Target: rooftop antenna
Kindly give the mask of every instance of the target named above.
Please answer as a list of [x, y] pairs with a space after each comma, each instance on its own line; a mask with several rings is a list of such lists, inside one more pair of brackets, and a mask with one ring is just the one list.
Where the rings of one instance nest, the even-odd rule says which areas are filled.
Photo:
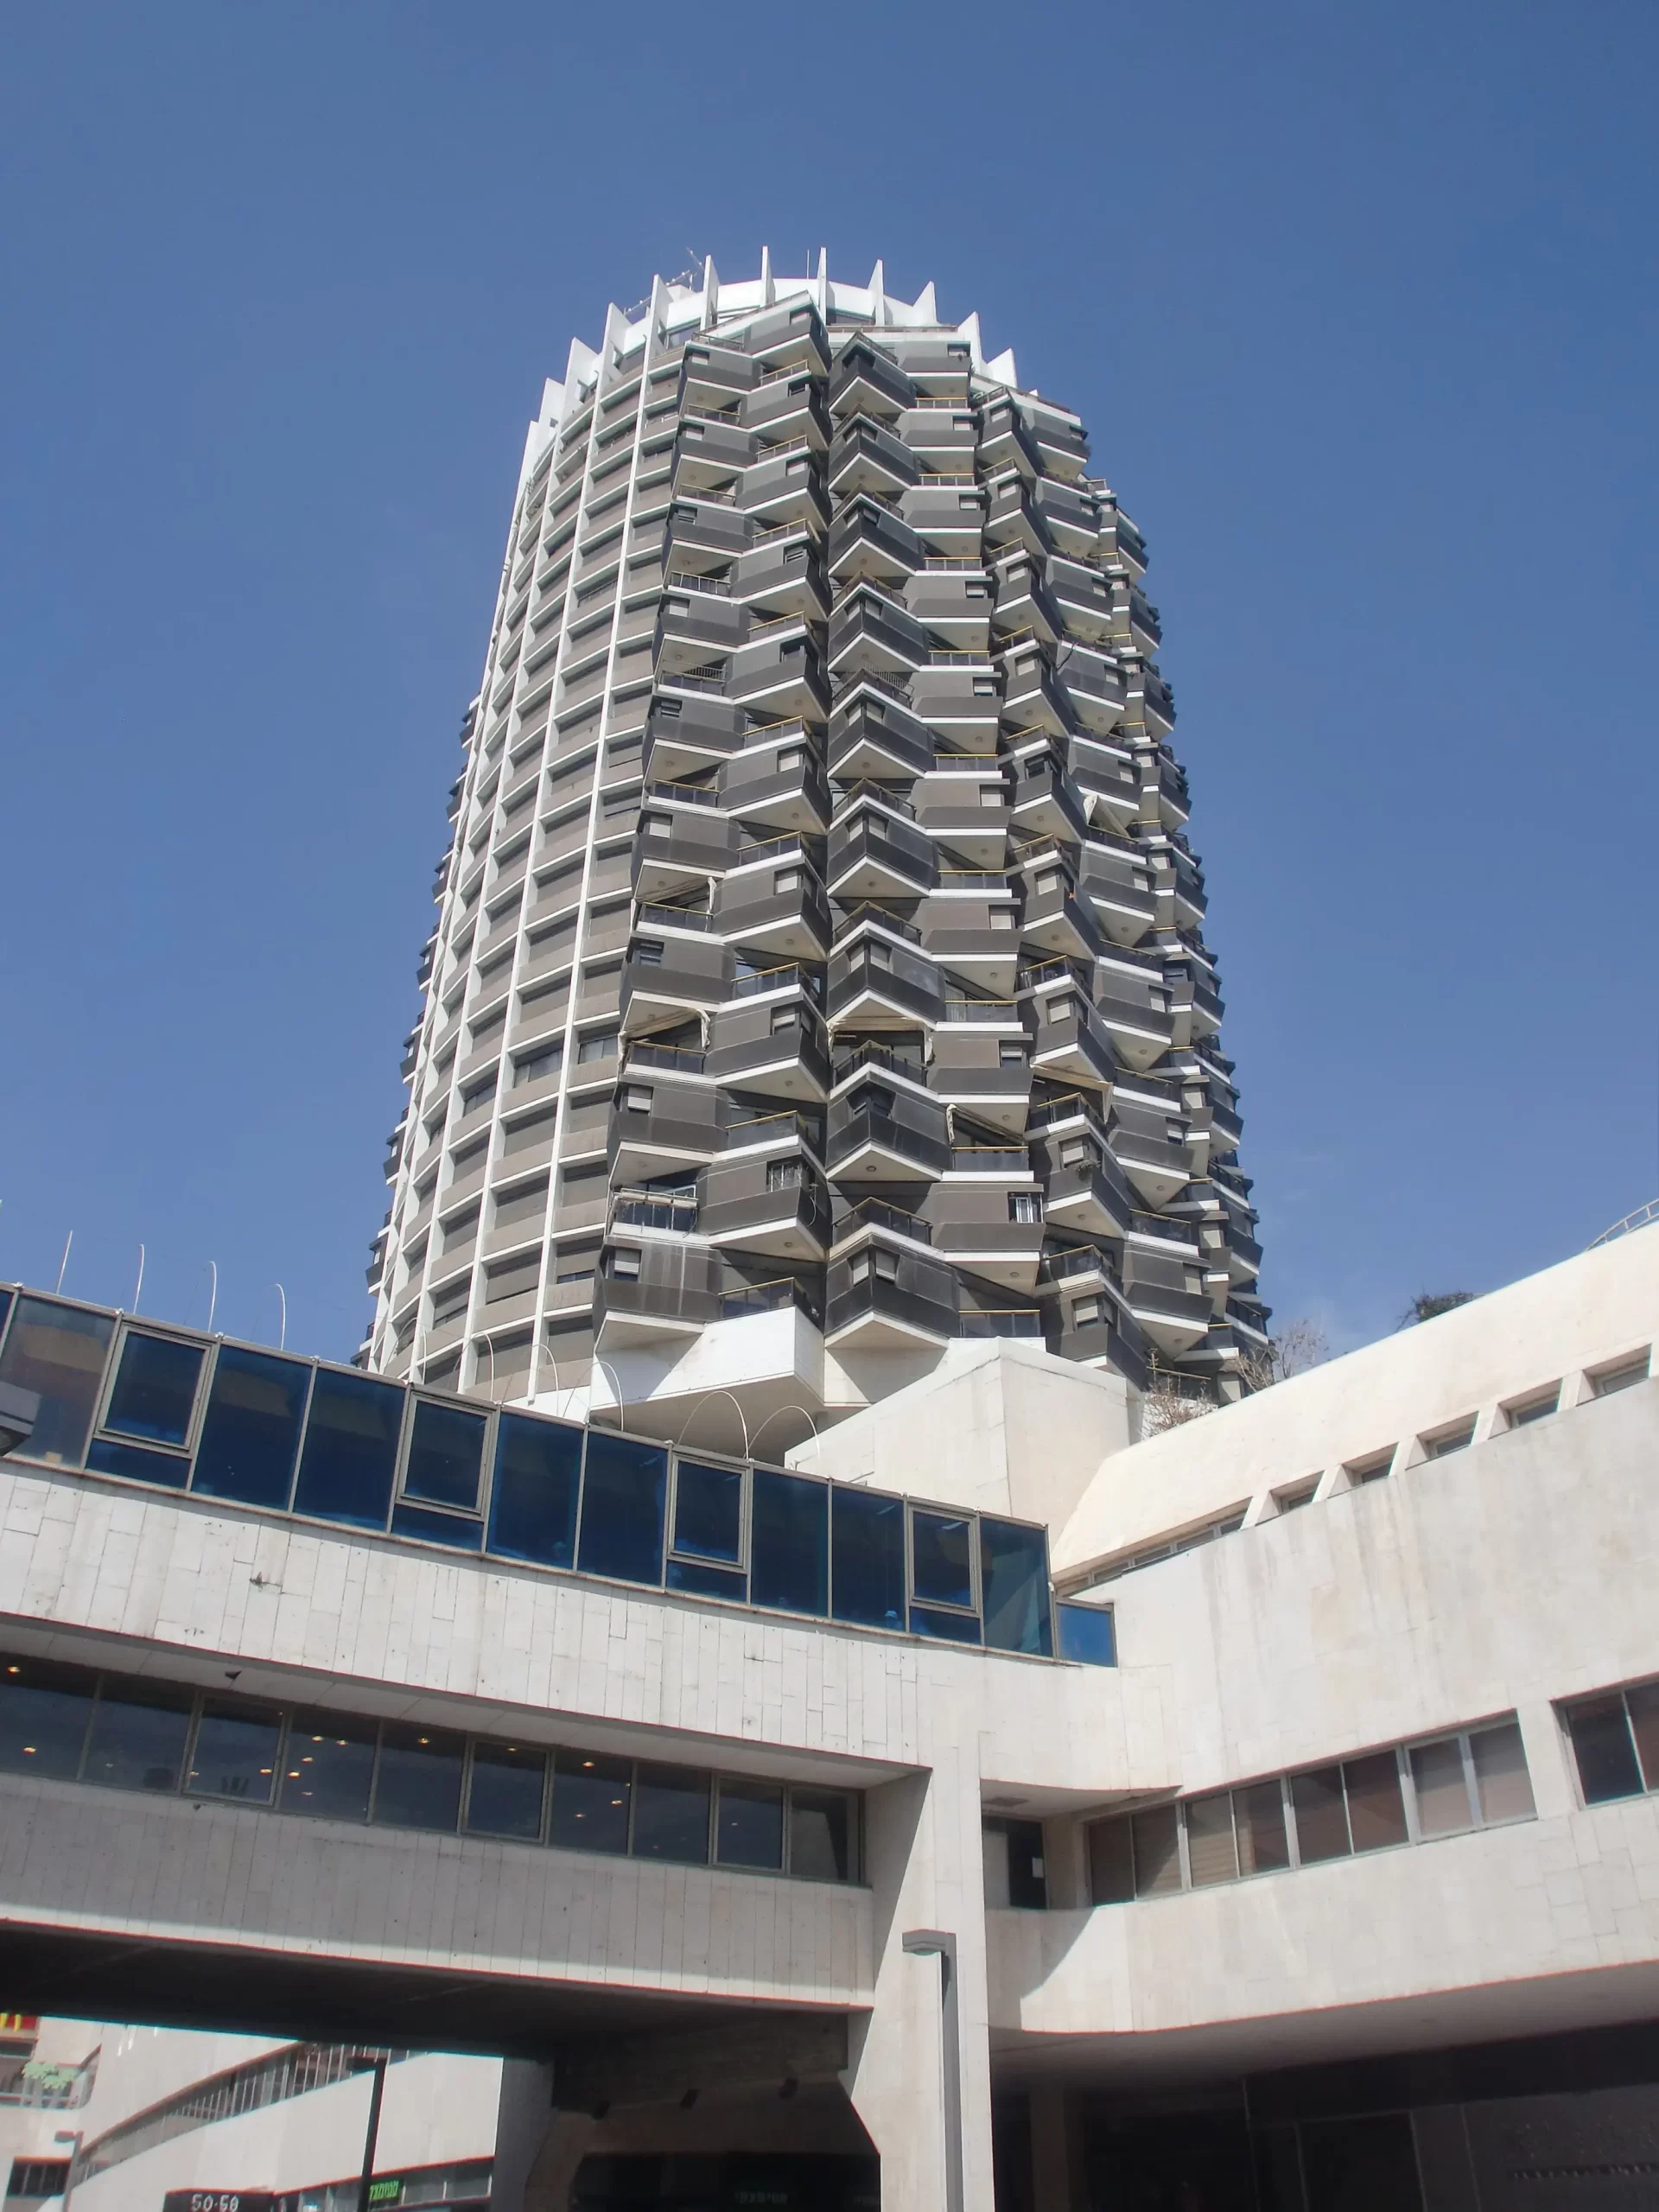
[[279, 1339], [279, 1351], [285, 1349], [286, 1320], [286, 1307], [285, 1293], [283, 1286], [278, 1282], [273, 1286], [276, 1291], [279, 1300], [280, 1323]]
[[138, 1313], [145, 1265], [145, 1245], [141, 1242], [138, 1249], [139, 1254], [137, 1274], [132, 1310], [135, 1315]]
[[67, 1237], [54, 1287], [57, 1292], [61, 1292], [73, 1240], [73, 1228]]
[[211, 1260], [207, 1263], [211, 1276], [210, 1301], [207, 1326], [207, 1332], [212, 1334], [217, 1297], [217, 1263]]

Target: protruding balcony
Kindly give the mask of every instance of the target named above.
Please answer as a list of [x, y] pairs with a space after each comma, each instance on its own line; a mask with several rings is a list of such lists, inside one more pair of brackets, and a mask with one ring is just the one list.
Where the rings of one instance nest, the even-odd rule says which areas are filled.
[[[634, 898], [643, 902], [659, 902], [696, 889], [734, 863], [738, 846], [738, 827], [716, 810], [713, 792], [699, 793], [702, 804], [685, 798], [646, 800], [639, 818], [632, 851], [631, 877]], [[684, 791], [687, 787], [657, 785], [655, 789]]]
[[981, 663], [988, 663], [992, 607], [990, 587], [984, 570], [973, 563], [947, 564], [931, 561], [927, 570], [909, 579], [903, 588], [904, 602], [912, 617], [924, 627], [931, 644], [955, 652], [971, 652]]
[[715, 893], [712, 906], [714, 925], [727, 940], [753, 953], [819, 962], [827, 957], [832, 934], [831, 918], [818, 869], [822, 859], [815, 841], [789, 835], [742, 849]]
[[830, 897], [840, 902], [906, 900], [924, 896], [938, 880], [938, 860], [932, 842], [907, 818], [911, 810], [903, 801], [874, 785], [856, 785], [836, 818], [829, 837], [826, 887]]
[[995, 753], [1001, 709], [1000, 687], [995, 669], [988, 662], [938, 653], [910, 679], [909, 702], [915, 714], [943, 740], [945, 747], [959, 754], [984, 758]]
[[1042, 1200], [1022, 1152], [1007, 1155], [1011, 1163], [1006, 1173], [994, 1181], [976, 1177], [967, 1180], [959, 1166], [952, 1177], [934, 1188], [925, 1201], [937, 1251], [959, 1268], [1005, 1289], [1034, 1290], [1044, 1235]]
[[1093, 998], [1096, 1015], [1118, 1058], [1133, 1068], [1147, 1068], [1158, 1060], [1175, 1039], [1175, 1026], [1170, 1011], [1161, 962], [1150, 956], [1138, 956], [1128, 948], [1111, 948], [1096, 963]]
[[1087, 736], [1079, 736], [1071, 742], [1070, 778], [1090, 823], [1121, 834], [1142, 816], [1141, 774], [1128, 753], [1117, 747], [1108, 747]]
[[1141, 728], [1153, 741], [1162, 741], [1173, 732], [1176, 714], [1172, 690], [1156, 670], [1145, 664], [1130, 661], [1126, 670], [1126, 725]]
[[1107, 943], [1091, 907], [1079, 896], [1073, 868], [1057, 846], [1051, 844], [1023, 857], [1022, 872], [1027, 889], [1021, 937], [1023, 944], [1063, 958], [1087, 960], [1099, 956]]
[[697, 773], [743, 749], [749, 718], [744, 710], [724, 700], [707, 694], [691, 693], [683, 696], [659, 696], [653, 700], [647, 724], [643, 758], [646, 777], [671, 783]]
[[1098, 1114], [1079, 1097], [1052, 1101], [1032, 1142], [1033, 1159], [1046, 1187], [1046, 1211], [1051, 1224], [1070, 1232], [1122, 1240], [1128, 1233], [1135, 1210], [1130, 1187], [1114, 1158]]
[[1005, 394], [986, 403], [982, 412], [979, 453], [984, 464], [992, 470], [1017, 469], [1023, 477], [1033, 480], [1043, 474], [1042, 458], [1020, 408], [1012, 397]]
[[1112, 943], [1127, 947], [1138, 943], [1156, 921], [1158, 903], [1147, 852], [1130, 840], [1113, 838], [1101, 830], [1089, 835], [1080, 850], [1077, 882], [1078, 891], [1089, 902], [1103, 932]]
[[822, 1261], [830, 1241], [831, 1204], [828, 1188], [817, 1167], [802, 1154], [795, 1116], [785, 1114], [730, 1133], [734, 1139], [747, 1133], [756, 1140], [752, 1157], [727, 1158], [706, 1169], [698, 1179], [699, 1233], [718, 1249], [736, 1249], [799, 1263]]
[[877, 1233], [846, 1256], [830, 1262], [826, 1285], [825, 1344], [838, 1354], [914, 1351], [943, 1346], [957, 1335], [959, 1308], [957, 1277], [952, 1268], [911, 1250], [906, 1243], [890, 1244]]
[[906, 779], [925, 775], [935, 766], [935, 747], [931, 731], [901, 702], [868, 683], [851, 686], [836, 702], [828, 729], [828, 772], [838, 781]]
[[731, 1000], [714, 1013], [705, 1064], [709, 1077], [727, 1090], [765, 1099], [812, 1101], [823, 1099], [830, 1085], [828, 1036], [810, 991], [806, 971], [793, 963], [750, 970], [734, 981]]
[[1144, 574], [1147, 561], [1145, 541], [1133, 523], [1107, 497], [1101, 499], [1100, 525], [1096, 548], [1097, 556], [1109, 569], [1125, 574], [1136, 581]]
[[968, 477], [955, 482], [924, 480], [900, 498], [899, 512], [904, 521], [919, 537], [928, 552], [944, 557], [976, 557], [980, 554], [987, 494]]
[[778, 720], [801, 719], [818, 724], [827, 720], [830, 709], [830, 692], [817, 655], [802, 624], [791, 620], [775, 626], [779, 634], [751, 631], [752, 642], [732, 656], [726, 681], [727, 696], [746, 707], [753, 718]]
[[667, 1071], [631, 1071], [618, 1086], [607, 1127], [607, 1152], [613, 1184], [633, 1184], [700, 1168], [720, 1153], [725, 1142], [715, 1091], [709, 1083], [678, 1078]]
[[687, 1246], [683, 1241], [628, 1236], [626, 1224], [613, 1224], [624, 1233], [607, 1241], [594, 1282], [594, 1318], [596, 1349], [603, 1355], [652, 1345], [688, 1344], [720, 1315], [720, 1287], [725, 1268], [719, 1255], [705, 1246]]
[[829, 591], [810, 534], [804, 525], [784, 524], [775, 532], [768, 533], [738, 560], [730, 575], [729, 588], [734, 600], [751, 608], [756, 616], [794, 615], [818, 622], [827, 618], [830, 603]]
[[916, 456], [923, 473], [931, 474], [974, 474], [976, 446], [976, 417], [970, 405], [922, 400], [900, 419], [896, 433]]
[[914, 803], [918, 827], [940, 843], [942, 867], [1000, 871], [1006, 859], [1007, 832], [1012, 818], [1007, 787], [1000, 772], [977, 766], [937, 769], [915, 788]]
[[1058, 554], [1077, 559], [1087, 559], [1095, 553], [1098, 539], [1098, 507], [1095, 497], [1084, 488], [1046, 476], [1033, 487], [1033, 499]]
[[1054, 662], [1055, 682], [1074, 719], [1085, 730], [1106, 736], [1121, 725], [1126, 705], [1126, 689], [1116, 659], [1090, 647], [1067, 641], [1058, 649]]
[[920, 909], [918, 918], [923, 947], [948, 975], [993, 998], [1007, 999], [1014, 993], [1020, 957], [1017, 908], [1002, 877], [995, 873], [970, 874], [942, 869], [939, 886]]
[[931, 1181], [949, 1171], [951, 1157], [944, 1106], [925, 1095], [868, 1073], [832, 1097], [829, 1110], [827, 1137], [829, 1173], [842, 1185]]
[[804, 368], [820, 377], [828, 376], [830, 364], [827, 334], [816, 307], [809, 302], [779, 305], [745, 327], [743, 342], [762, 373]]
[[755, 364], [747, 354], [701, 340], [689, 340], [683, 354], [678, 399], [682, 410], [691, 414], [715, 412], [741, 399], [753, 388], [756, 373]]
[[1098, 645], [1109, 645], [1114, 626], [1111, 588], [1093, 568], [1058, 558], [1047, 563], [1046, 582], [1070, 637]]
[[1107, 1022], [1091, 1004], [1081, 971], [1065, 960], [1055, 960], [1020, 971], [1021, 992], [1027, 994], [1033, 1071], [1050, 1082], [1081, 1084], [1105, 1093], [1116, 1077], [1117, 1062]]
[[753, 531], [747, 518], [727, 504], [693, 498], [677, 499], [670, 511], [664, 543], [664, 565], [668, 570], [702, 573], [724, 569], [749, 547]]
[[1057, 550], [1053, 537], [1026, 482], [1018, 477], [1006, 477], [992, 486], [983, 527], [987, 542], [999, 548], [1020, 547], [1030, 556], [1046, 559]]
[[838, 586], [861, 578], [897, 587], [924, 569], [928, 555], [920, 537], [903, 520], [874, 498], [859, 495], [849, 500], [835, 516], [828, 537], [827, 566], [830, 576]]
[[750, 619], [747, 608], [731, 603], [725, 583], [706, 576], [684, 574], [677, 585], [672, 576], [660, 604], [653, 640], [655, 664], [660, 681], [670, 684], [676, 675], [699, 668], [714, 657], [728, 655], [747, 641]]
[[1089, 456], [1088, 442], [1079, 419], [1044, 404], [1033, 407], [1026, 416], [1026, 429], [1047, 474], [1079, 483], [1084, 479]]
[[1128, 1310], [1156, 1350], [1166, 1355], [1180, 1355], [1203, 1342], [1212, 1325], [1212, 1306], [1208, 1294], [1203, 1291], [1201, 1271], [1189, 1262], [1160, 1256], [1132, 1241], [1124, 1247], [1122, 1294]]
[[1023, 1136], [1033, 1083], [1028, 1048], [1014, 1003], [1007, 1003], [1008, 1027], [1002, 1033], [976, 1026], [946, 1024], [934, 1034], [932, 1058], [926, 1071], [928, 1087], [943, 1103], [1003, 1133]]
[[831, 435], [830, 425], [809, 372], [768, 376], [741, 400], [738, 420], [762, 442], [762, 451], [785, 442], [801, 441], [809, 450], [826, 451]]
[[722, 943], [707, 936], [708, 916], [646, 904], [641, 908], [622, 972], [620, 1007], [622, 1036], [635, 1037], [676, 1026], [723, 1002], [730, 988], [733, 956]]
[[671, 464], [671, 490], [675, 495], [728, 488], [756, 455], [756, 441], [751, 433], [731, 423], [690, 417], [680, 423]]
[[1045, 651], [1034, 639], [1011, 645], [1003, 657], [1004, 715], [1017, 734], [1042, 730], [1056, 737], [1065, 737], [1077, 728], [1070, 700], [1057, 682]]
[[941, 1019], [943, 996], [938, 971], [933, 963], [873, 923], [863, 925], [837, 949], [830, 963], [827, 1009], [831, 1021], [842, 1027], [876, 1031], [913, 1026], [918, 1020], [931, 1026]]
[[836, 605], [829, 628], [828, 655], [830, 675], [842, 683], [861, 673], [893, 674], [905, 682], [915, 670], [928, 664], [930, 648], [926, 632], [902, 606], [870, 582], [861, 582], [853, 587]]
[[724, 811], [757, 833], [792, 831], [820, 835], [828, 828], [832, 796], [815, 747], [802, 726], [770, 734], [728, 763], [719, 777], [720, 800]]
[[876, 420], [893, 421], [915, 404], [917, 388], [912, 378], [876, 345], [858, 336], [850, 340], [838, 356], [830, 376], [828, 402], [831, 414], [840, 419], [862, 414]]
[[1114, 1099], [1114, 1119], [1110, 1136], [1112, 1150], [1128, 1180], [1144, 1203], [1155, 1209], [1166, 1205], [1186, 1186], [1191, 1176], [1183, 1126], [1120, 1092]]
[[1051, 746], [1020, 753], [1014, 762], [1011, 792], [1012, 823], [1030, 836], [1051, 837], [1077, 845], [1089, 833], [1087, 819], [1070, 784], [1063, 754]]
[[993, 625], [999, 638], [1008, 642], [1028, 636], [1050, 647], [1057, 644], [1065, 632], [1061, 608], [1045, 582], [1039, 563], [1022, 549], [998, 562], [996, 570], [996, 595]]
[[898, 436], [866, 416], [858, 416], [841, 428], [830, 448], [828, 467], [828, 486], [836, 502], [860, 493], [869, 493], [890, 500], [918, 483], [921, 471], [916, 458]]
[[827, 530], [830, 511], [813, 454], [804, 448], [791, 451], [776, 450], [761, 454], [744, 473], [737, 496], [743, 512], [759, 524], [774, 526], [806, 524], [817, 537]]

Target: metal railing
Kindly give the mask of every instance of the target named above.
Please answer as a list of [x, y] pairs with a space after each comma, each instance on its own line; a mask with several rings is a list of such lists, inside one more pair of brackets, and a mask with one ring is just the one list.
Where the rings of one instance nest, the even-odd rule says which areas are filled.
[[705, 1055], [701, 1049], [652, 1044], [634, 1039], [628, 1046], [627, 1060], [630, 1066], [652, 1066], [681, 1072], [702, 1074], [704, 1071]]
[[664, 589], [729, 597], [731, 593], [730, 581], [691, 573], [671, 570], [665, 575]]
[[[875, 1228], [883, 1228], [914, 1241], [931, 1245], [932, 1242], [931, 1226], [918, 1216], [880, 1199], [866, 1198], [849, 1207], [846, 1221]], [[845, 1232], [845, 1222], [836, 1229], [837, 1242]]]
[[669, 781], [653, 781], [645, 786], [646, 799], [708, 807], [719, 807], [720, 794], [710, 787]]
[[1659, 1219], [1659, 1199], [1654, 1199], [1623, 1217], [1593, 1239], [1589, 1249], [1595, 1249]]
[[963, 1338], [1039, 1338], [1042, 1334], [1042, 1309], [1033, 1306], [964, 1313], [958, 1317], [957, 1334]]

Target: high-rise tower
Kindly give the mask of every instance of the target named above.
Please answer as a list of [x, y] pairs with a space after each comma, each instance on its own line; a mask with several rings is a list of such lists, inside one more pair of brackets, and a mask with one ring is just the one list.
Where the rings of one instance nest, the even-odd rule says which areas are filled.
[[764, 255], [760, 280], [722, 285], [711, 264], [608, 315], [600, 351], [575, 343], [530, 434], [481, 691], [467, 715], [416, 1024], [403, 1065], [411, 1098], [390, 1147], [391, 1211], [375, 1249], [369, 1365], [499, 1397], [623, 1409], [629, 1429], [783, 1449], [938, 1363], [956, 1338], [1021, 1336], [1145, 1385], [1160, 1370], [1231, 1395], [1263, 1331], [1256, 1241], [1197, 861], [1140, 537], [1090, 462], [1080, 419], [1018, 384], [1013, 354], [985, 359], [976, 321], [942, 322], [930, 286], [911, 304], [868, 285], [775, 275]]

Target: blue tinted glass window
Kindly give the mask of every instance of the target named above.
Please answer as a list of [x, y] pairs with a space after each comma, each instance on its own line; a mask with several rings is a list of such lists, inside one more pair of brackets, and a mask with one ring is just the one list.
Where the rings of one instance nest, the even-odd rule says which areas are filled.
[[9, 1290], [0, 1290], [0, 1337], [3, 1336], [5, 1323], [12, 1304], [13, 1294]]
[[747, 1577], [742, 1571], [705, 1565], [698, 1561], [670, 1559], [666, 1573], [666, 1586], [672, 1591], [742, 1603], [747, 1599]]
[[562, 1750], [556, 1753], [549, 1840], [560, 1847], [609, 1853], [625, 1853], [628, 1847], [632, 1772], [632, 1762], [594, 1753]]
[[404, 1399], [401, 1387], [365, 1376], [319, 1368], [312, 1393], [294, 1501], [296, 1511], [354, 1526], [382, 1530], [386, 1527]]
[[311, 1370], [303, 1363], [231, 1345], [222, 1345], [217, 1353], [191, 1485], [196, 1493], [279, 1510], [287, 1508]]
[[915, 1511], [912, 1516], [913, 1575], [913, 1594], [917, 1599], [930, 1604], [972, 1608], [971, 1549], [972, 1523], [967, 1518]]
[[73, 1778], [79, 1770], [97, 1679], [92, 1670], [27, 1658], [9, 1658], [0, 1664], [0, 1770], [19, 1773], [37, 1773], [59, 1778]]
[[701, 1865], [708, 1861], [710, 1793], [709, 1777], [690, 1769], [640, 1764], [636, 1771], [632, 1855]]
[[836, 1620], [902, 1630], [906, 1615], [905, 1509], [904, 1500], [838, 1485], [832, 1491], [833, 1613]]
[[200, 1346], [130, 1332], [123, 1344], [113, 1388], [102, 1426], [107, 1430], [152, 1442], [181, 1446], [187, 1441], [204, 1353]]
[[934, 1611], [913, 1605], [910, 1610], [910, 1626], [912, 1633], [934, 1639], [977, 1645], [982, 1640], [977, 1618], [967, 1613]]
[[566, 1569], [572, 1566], [583, 1431], [577, 1426], [503, 1414], [499, 1421], [492, 1493], [488, 1548], [499, 1555]]
[[980, 1525], [982, 1604], [986, 1643], [992, 1648], [1047, 1657], [1052, 1654], [1046, 1531], [981, 1517]]
[[280, 1710], [229, 1698], [206, 1697], [198, 1722], [186, 1786], [190, 1794], [219, 1796], [249, 1803], [269, 1804], [274, 1794], [281, 1730]]
[[383, 1726], [373, 1802], [373, 1820], [378, 1824], [453, 1832], [458, 1826], [465, 1738], [419, 1725], [386, 1722]]
[[828, 1488], [824, 1484], [796, 1476], [757, 1468], [753, 1474], [750, 1591], [753, 1605], [823, 1617], [828, 1606]]
[[392, 1510], [391, 1534], [476, 1552], [482, 1548], [483, 1531], [480, 1522], [461, 1516], [399, 1503]]
[[842, 1793], [797, 1789], [791, 1790], [789, 1872], [796, 1878], [845, 1882], [854, 1878], [853, 1860], [854, 1847], [853, 1801]]
[[477, 1510], [486, 1422], [483, 1414], [423, 1399], [416, 1404], [403, 1489], [408, 1497], [472, 1511]]
[[678, 1459], [676, 1466], [675, 1513], [672, 1548], [675, 1553], [735, 1566], [741, 1559], [741, 1471]]
[[667, 1451], [629, 1438], [590, 1430], [588, 1436], [583, 1478], [578, 1564], [582, 1572], [655, 1586], [662, 1581], [664, 1522], [667, 1471]]
[[764, 1869], [780, 1869], [783, 1863], [785, 1811], [783, 1786], [751, 1780], [724, 1779], [720, 1783], [716, 1825], [716, 1859], [720, 1864]]
[[512, 1745], [479, 1742], [474, 1747], [467, 1821], [470, 1832], [533, 1841], [541, 1835], [547, 1764], [545, 1751]]
[[86, 1780], [118, 1787], [168, 1792], [178, 1789], [194, 1700], [188, 1691], [111, 1681], [105, 1678], [94, 1712], [84, 1770]]
[[319, 1710], [299, 1710], [290, 1715], [282, 1781], [282, 1810], [357, 1821], [366, 1821], [378, 1732], [374, 1721]]
[[1116, 1664], [1114, 1617], [1111, 1607], [1061, 1603], [1057, 1607], [1060, 1658], [1084, 1664], [1111, 1667]]
[[183, 1455], [129, 1444], [108, 1438], [94, 1439], [87, 1452], [86, 1464], [90, 1471], [168, 1486], [183, 1488], [190, 1464]]
[[40, 1404], [29, 1440], [22, 1449], [29, 1458], [57, 1464], [80, 1465], [92, 1425], [114, 1325], [110, 1318], [49, 1300], [21, 1295], [0, 1358], [0, 1381], [39, 1395]]

